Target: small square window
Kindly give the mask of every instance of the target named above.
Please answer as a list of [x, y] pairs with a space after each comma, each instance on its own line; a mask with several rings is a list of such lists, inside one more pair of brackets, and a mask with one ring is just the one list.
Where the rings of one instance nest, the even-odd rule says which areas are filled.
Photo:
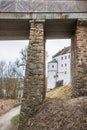
[[61, 67], [63, 67], [63, 64], [61, 64]]
[[54, 65], [52, 65], [52, 68], [54, 68]]
[[63, 57], [60, 58], [63, 60]]
[[67, 66], [67, 64], [64, 65]]
[[67, 74], [66, 70], [65, 73], [66, 74]]
[[69, 60], [70, 59], [70, 55], [68, 55]]
[[67, 56], [65, 56], [65, 59], [67, 59]]
[[54, 77], [55, 78], [56, 78], [55, 74]]

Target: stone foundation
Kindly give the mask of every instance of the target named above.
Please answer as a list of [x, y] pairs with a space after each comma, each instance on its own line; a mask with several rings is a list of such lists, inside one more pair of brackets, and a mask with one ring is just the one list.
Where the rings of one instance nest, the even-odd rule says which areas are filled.
[[72, 80], [72, 96], [74, 97], [83, 96], [87, 96], [87, 21], [85, 20], [78, 20], [75, 34], [74, 35], [72, 38], [71, 49], [71, 64]]
[[26, 130], [27, 123], [29, 118], [38, 110], [40, 103], [41, 105], [45, 97], [45, 66], [45, 47], [44, 30], [44, 21], [30, 21], [30, 35], [29, 39], [30, 41], [28, 50], [27, 61], [26, 70], [24, 86], [24, 92], [22, 105], [20, 118], [19, 129], [17, 130]]

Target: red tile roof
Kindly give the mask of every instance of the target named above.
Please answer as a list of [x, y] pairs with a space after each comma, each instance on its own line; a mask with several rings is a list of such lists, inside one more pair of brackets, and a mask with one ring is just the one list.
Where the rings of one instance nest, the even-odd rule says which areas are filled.
[[53, 54], [53, 58], [55, 58], [57, 56], [69, 53], [71, 52], [71, 47], [69, 46], [67, 47], [65, 47], [54, 55]]

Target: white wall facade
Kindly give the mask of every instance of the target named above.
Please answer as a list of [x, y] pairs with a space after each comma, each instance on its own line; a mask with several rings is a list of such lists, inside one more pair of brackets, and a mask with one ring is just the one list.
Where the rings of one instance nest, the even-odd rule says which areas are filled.
[[49, 89], [53, 89], [55, 87], [56, 83], [56, 79], [55, 76], [56, 78], [57, 68], [57, 63], [51, 63], [51, 61], [48, 65], [47, 78], [47, 88]]
[[[48, 71], [47, 84], [47, 88], [52, 89], [56, 86], [56, 82], [63, 80], [63, 85], [65, 85], [71, 82], [71, 74], [70, 69], [71, 71], [70, 67], [71, 61], [71, 54], [69, 53], [68, 53], [54, 57], [52, 61], [55, 59], [56, 59], [57, 63], [55, 63], [49, 62], [48, 65], [49, 66], [48, 69], [47, 73]], [[52, 66], [54, 63], [55, 65], [55, 66], [53, 69]]]
[[70, 70], [71, 59], [70, 61], [71, 57], [71, 54], [70, 53], [66, 53], [68, 54], [64, 54], [56, 57], [55, 58], [58, 62], [58, 80], [63, 80], [63, 85], [68, 84], [70, 82], [71, 78], [70, 74], [71, 72], [70, 73], [71, 68]]

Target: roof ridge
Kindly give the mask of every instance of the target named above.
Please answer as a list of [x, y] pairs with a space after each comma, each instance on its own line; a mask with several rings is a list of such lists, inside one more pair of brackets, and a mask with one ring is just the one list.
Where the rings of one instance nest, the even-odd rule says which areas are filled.
[[65, 47], [52, 56], [53, 59], [55, 57], [61, 55], [68, 53], [72, 52], [71, 51], [71, 46], [67, 46], [69, 47]]

